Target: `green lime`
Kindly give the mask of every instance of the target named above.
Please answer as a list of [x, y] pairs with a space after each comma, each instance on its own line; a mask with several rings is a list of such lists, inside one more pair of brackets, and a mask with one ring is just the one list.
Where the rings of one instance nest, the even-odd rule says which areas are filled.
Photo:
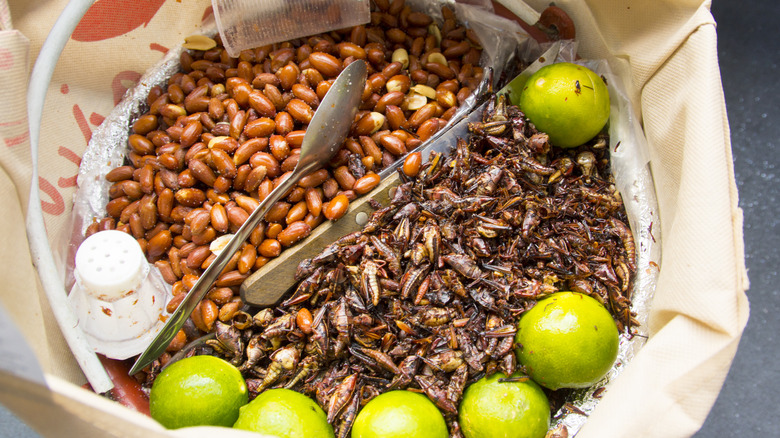
[[610, 99], [606, 84], [595, 72], [583, 66], [565, 62], [545, 66], [532, 75], [526, 82], [519, 99], [519, 107], [539, 130], [548, 134], [553, 145], [561, 147], [576, 147], [588, 141], [601, 131], [609, 119], [610, 111]]
[[150, 394], [150, 411], [153, 418], [169, 429], [201, 425], [224, 426], [230, 427], [238, 417], [239, 408], [248, 402], [248, 392], [246, 382], [237, 368], [222, 359], [213, 356], [203, 355], [185, 358], [170, 365], [161, 372], [153, 383]]
[[544, 438], [550, 425], [551, 415], [549, 401], [541, 388], [531, 380], [500, 382], [499, 380], [507, 376], [502, 373], [496, 373], [489, 377], [482, 378], [466, 388], [459, 409], [459, 422], [465, 438]]
[[353, 426], [351, 434], [352, 438], [446, 438], [450, 436], [443, 416], [437, 407], [425, 395], [405, 390], [396, 390], [384, 393], [372, 399], [359, 413]]
[[617, 356], [619, 339], [617, 327], [611, 315], [599, 301], [584, 294], [572, 292], [559, 292], [539, 301], [533, 308], [521, 315], [515, 340], [519, 346], [517, 350], [518, 362], [524, 366], [528, 374], [539, 384], [554, 390], [561, 388], [583, 388], [591, 386], [605, 376], [612, 366]]
[[282, 438], [323, 438], [334, 437], [334, 432], [332, 426], [328, 424], [326, 414], [311, 398], [292, 390], [280, 388], [264, 391], [249, 403], [241, 408], [239, 416], [233, 427], [237, 429], [248, 430]]

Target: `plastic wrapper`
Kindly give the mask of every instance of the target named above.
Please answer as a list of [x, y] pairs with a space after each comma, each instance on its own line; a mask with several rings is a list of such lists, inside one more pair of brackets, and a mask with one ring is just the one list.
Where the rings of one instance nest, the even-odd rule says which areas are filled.
[[217, 26], [222, 37], [224, 47], [231, 56], [237, 57], [241, 50], [247, 49], [331, 30], [354, 26], [368, 22], [370, 17], [370, 0], [212, 0]]
[[[553, 426], [564, 424], [571, 433], [576, 433], [583, 425], [601, 397], [597, 392], [615, 379], [643, 345], [648, 335], [646, 321], [656, 284], [660, 259], [660, 222], [645, 137], [626, 90], [627, 78], [614, 74], [606, 61], [589, 61], [583, 63], [607, 79], [611, 100], [611, 115], [609, 124], [611, 165], [617, 187], [623, 198], [637, 245], [637, 272], [631, 293], [632, 309], [641, 325], [631, 334], [621, 334], [618, 358], [614, 367], [602, 381], [590, 388], [573, 392], [568, 401], [569, 405], [553, 415]], [[164, 84], [179, 68], [179, 58], [183, 48], [179, 47], [170, 50], [162, 60], [142, 77], [93, 134], [82, 159], [78, 179], [79, 188], [74, 199], [72, 236], [61, 250], [63, 261], [73, 254], [89, 223], [104, 216], [110, 184], [104, 178], [107, 172], [123, 163], [130, 124], [146, 110], [146, 97], [152, 86]], [[500, 87], [519, 72], [517, 67], [532, 63], [548, 46], [536, 44], [516, 23], [495, 15], [483, 4], [471, 5], [455, 4], [454, 8], [459, 20], [476, 31], [483, 45], [482, 65], [494, 68], [495, 87]], [[432, 2], [421, 0], [407, 0], [413, 9], [424, 11], [441, 23], [440, 6], [448, 2]], [[576, 59], [576, 44], [562, 44], [557, 61], [583, 62]], [[214, 35], [217, 29], [213, 22], [203, 27], [203, 34]], [[72, 267], [68, 266], [65, 282], [70, 284]], [[462, 111], [471, 111], [473, 107], [463, 107]]]

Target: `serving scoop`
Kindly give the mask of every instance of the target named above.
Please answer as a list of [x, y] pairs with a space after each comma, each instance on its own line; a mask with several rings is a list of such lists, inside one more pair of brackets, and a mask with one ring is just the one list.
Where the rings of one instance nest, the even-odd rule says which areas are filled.
[[200, 277], [148, 347], [138, 358], [129, 373], [134, 375], [162, 354], [198, 304], [210, 289], [230, 259], [245, 241], [274, 204], [286, 194], [303, 177], [325, 165], [339, 149], [349, 131], [360, 104], [367, 73], [367, 67], [364, 61], [358, 60], [349, 64], [339, 75], [318, 107], [306, 130], [302, 144], [299, 161], [290, 176], [280, 184], [258, 205], [216, 258]]

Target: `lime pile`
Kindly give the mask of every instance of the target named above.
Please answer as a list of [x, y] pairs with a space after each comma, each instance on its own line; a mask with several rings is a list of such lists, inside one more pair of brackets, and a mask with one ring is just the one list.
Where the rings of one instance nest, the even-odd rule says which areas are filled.
[[[558, 292], [540, 301], [521, 316], [515, 337], [518, 362], [533, 381], [514, 376], [508, 380], [502, 372], [483, 378], [466, 388], [459, 409], [459, 422], [465, 438], [504, 437], [543, 438], [550, 424], [550, 405], [540, 385], [550, 389], [589, 387], [599, 381], [611, 368], [617, 356], [618, 344], [617, 326], [606, 308], [594, 298], [576, 292]], [[236, 367], [217, 357], [204, 355], [191, 357], [172, 364], [160, 373], [152, 387], [150, 395], [151, 416], [169, 429], [204, 425], [232, 427], [284, 438], [333, 437], [334, 432], [323, 410], [309, 397], [289, 389], [273, 389], [264, 391], [249, 403], [246, 383]], [[450, 435], [441, 411], [426, 396], [412, 391], [396, 390], [375, 397], [359, 411], [352, 429], [352, 438], [445, 438]]]
[[519, 107], [538, 129], [548, 134], [553, 145], [566, 148], [579, 146], [596, 136], [604, 127], [609, 119], [610, 111], [610, 99], [606, 84], [595, 72], [583, 66], [571, 63], [562, 62], [546, 66], [537, 71], [526, 81], [519, 98]]
[[240, 408], [248, 402], [248, 392], [246, 383], [237, 368], [222, 359], [213, 356], [203, 355], [190, 357], [171, 364], [158, 375], [151, 389], [150, 396], [150, 408], [151, 416], [165, 427], [171, 429], [202, 425], [231, 427], [238, 417]]

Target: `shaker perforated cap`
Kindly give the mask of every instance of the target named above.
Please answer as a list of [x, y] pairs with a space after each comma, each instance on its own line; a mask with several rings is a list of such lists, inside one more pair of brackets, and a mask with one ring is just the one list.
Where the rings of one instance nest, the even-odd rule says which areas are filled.
[[140, 283], [147, 274], [148, 266], [144, 255], [138, 243], [133, 237], [126, 233], [114, 230], [107, 230], [96, 233], [89, 237], [80, 245], [75, 258], [75, 268], [82, 286], [86, 292], [103, 301], [114, 301], [127, 295]]

